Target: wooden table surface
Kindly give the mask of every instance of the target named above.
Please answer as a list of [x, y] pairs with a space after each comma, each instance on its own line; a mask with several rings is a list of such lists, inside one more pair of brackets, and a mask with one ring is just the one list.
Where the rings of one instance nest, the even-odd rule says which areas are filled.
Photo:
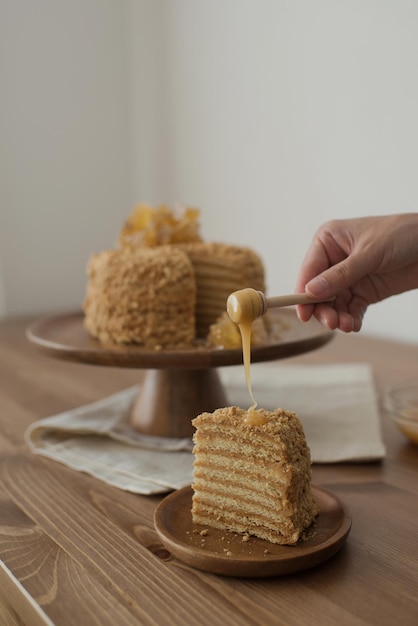
[[[313, 466], [313, 482], [338, 495], [352, 513], [353, 525], [346, 544], [334, 557], [316, 568], [289, 576], [264, 579], [225, 578], [195, 570], [171, 557], [162, 547], [153, 528], [153, 512], [161, 496], [143, 497], [112, 488], [91, 477], [30, 453], [24, 442], [24, 430], [33, 421], [92, 401], [138, 382], [142, 371], [85, 365], [56, 360], [43, 355], [27, 342], [24, 332], [29, 319], [9, 319], [0, 323], [0, 559], [1, 624], [102, 626], [147, 625], [273, 625], [342, 626], [347, 625], [410, 626], [418, 625], [418, 446], [409, 443], [382, 411], [382, 423], [387, 455], [383, 462]], [[416, 375], [418, 381], [418, 346], [379, 340], [364, 335], [337, 335], [330, 343], [316, 351], [290, 359], [294, 363], [368, 362], [372, 365], [379, 394], [387, 385]]]

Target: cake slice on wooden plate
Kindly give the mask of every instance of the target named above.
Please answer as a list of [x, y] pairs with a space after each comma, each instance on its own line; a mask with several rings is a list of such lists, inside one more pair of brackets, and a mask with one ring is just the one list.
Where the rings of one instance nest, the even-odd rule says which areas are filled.
[[203, 413], [192, 421], [196, 429], [194, 436], [194, 463], [192, 511], [193, 522], [218, 529], [253, 535], [276, 544], [293, 545], [303, 536], [303, 531], [310, 526], [318, 512], [311, 488], [311, 462], [310, 453], [299, 418], [295, 413], [282, 409], [271, 411], [261, 409], [248, 411], [234, 406], [219, 409], [211, 413]]

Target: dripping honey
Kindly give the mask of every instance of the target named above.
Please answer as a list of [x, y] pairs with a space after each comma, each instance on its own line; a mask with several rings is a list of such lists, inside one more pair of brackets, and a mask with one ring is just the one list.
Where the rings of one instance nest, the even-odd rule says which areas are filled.
[[254, 398], [252, 389], [250, 372], [251, 354], [251, 331], [253, 322], [263, 313], [259, 292], [252, 289], [244, 289], [231, 294], [227, 301], [227, 312], [231, 320], [237, 324], [239, 328], [242, 340], [243, 360], [247, 386], [252, 403], [245, 418], [246, 423], [253, 425], [261, 425], [267, 421], [256, 409], [258, 404]]

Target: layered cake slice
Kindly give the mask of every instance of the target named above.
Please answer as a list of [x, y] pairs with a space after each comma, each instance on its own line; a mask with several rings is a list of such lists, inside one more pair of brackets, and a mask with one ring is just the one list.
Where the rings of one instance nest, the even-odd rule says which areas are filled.
[[211, 413], [203, 413], [192, 421], [196, 429], [194, 436], [194, 465], [192, 514], [193, 522], [215, 528], [253, 535], [277, 544], [291, 545], [296, 543], [315, 518], [318, 509], [311, 491], [311, 464], [310, 453], [299, 418], [295, 413], [281, 409], [271, 412], [263, 409], [246, 411], [237, 407], [226, 407]]
[[234, 291], [248, 286], [261, 291], [265, 291], [265, 271], [263, 261], [257, 253], [248, 247], [216, 242], [198, 242], [192, 243], [180, 244], [181, 249], [186, 252], [193, 266], [196, 279], [196, 336], [201, 337], [206, 337], [210, 327], [225, 310], [227, 297]]

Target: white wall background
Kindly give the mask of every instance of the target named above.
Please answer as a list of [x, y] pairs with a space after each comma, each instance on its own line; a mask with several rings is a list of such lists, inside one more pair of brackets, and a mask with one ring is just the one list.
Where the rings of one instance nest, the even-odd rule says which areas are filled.
[[[85, 263], [90, 252], [113, 244], [122, 221], [136, 201], [179, 202], [200, 207], [205, 238], [252, 245], [265, 259], [270, 295], [292, 291], [300, 263], [316, 227], [329, 218], [411, 211], [418, 211], [418, 36], [418, 2], [411, 0], [123, 0], [0, 0], [1, 91], [0, 272], [3, 284], [0, 300], [5, 315], [79, 307], [85, 289]], [[418, 292], [410, 292], [373, 306], [366, 314], [364, 332], [418, 343]]]
[[113, 243], [119, 224], [133, 200], [132, 188], [131, 107], [129, 97], [131, 62], [127, 40], [128, 4], [111, 0], [0, 0], [0, 263], [3, 287], [3, 311], [8, 315], [79, 307], [84, 288], [86, 260], [92, 250]]

